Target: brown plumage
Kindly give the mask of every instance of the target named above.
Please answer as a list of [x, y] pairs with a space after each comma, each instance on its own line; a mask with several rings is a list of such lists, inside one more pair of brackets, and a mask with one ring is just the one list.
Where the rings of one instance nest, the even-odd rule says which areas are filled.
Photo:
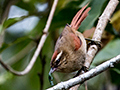
[[68, 73], [79, 70], [81, 69], [84, 63], [86, 55], [86, 42], [84, 36], [79, 32], [77, 30], [79, 27], [82, 21], [87, 17], [88, 13], [91, 8], [90, 7], [85, 10], [85, 9], [87, 6], [88, 5], [84, 6], [81, 10], [79, 10], [73, 19], [70, 25], [67, 24], [64, 29], [57, 41], [55, 46], [55, 50], [52, 57], [51, 61], [50, 65], [51, 63], [51, 68], [50, 73], [54, 72], [55, 71], [63, 72]]

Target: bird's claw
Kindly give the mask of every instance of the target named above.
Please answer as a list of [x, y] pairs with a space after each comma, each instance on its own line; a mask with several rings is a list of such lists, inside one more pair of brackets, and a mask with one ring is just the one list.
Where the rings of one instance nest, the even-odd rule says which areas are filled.
[[101, 46], [101, 41], [97, 41], [92, 39], [85, 38], [85, 40], [89, 41], [88, 44], [89, 45], [96, 45], [100, 48], [102, 45]]

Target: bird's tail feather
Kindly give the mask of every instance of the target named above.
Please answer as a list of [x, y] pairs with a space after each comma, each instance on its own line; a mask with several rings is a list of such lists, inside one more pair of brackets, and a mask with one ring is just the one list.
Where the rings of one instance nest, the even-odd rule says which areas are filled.
[[75, 28], [73, 29], [78, 30], [79, 26], [80, 26], [82, 21], [87, 17], [88, 13], [89, 12], [91, 8], [89, 6], [86, 10], [86, 8], [88, 5], [89, 4], [85, 5], [82, 9], [79, 10], [72, 20], [71, 24], [70, 24], [72, 28]]

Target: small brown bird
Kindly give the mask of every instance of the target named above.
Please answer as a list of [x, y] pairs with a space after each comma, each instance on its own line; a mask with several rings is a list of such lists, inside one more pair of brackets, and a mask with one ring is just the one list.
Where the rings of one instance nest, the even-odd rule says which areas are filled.
[[82, 68], [85, 61], [86, 53], [86, 42], [84, 37], [81, 33], [77, 31], [82, 21], [87, 17], [88, 13], [89, 12], [91, 8], [89, 6], [86, 10], [87, 5], [86, 5], [80, 10], [79, 10], [73, 19], [70, 25], [67, 24], [59, 37], [56, 43], [55, 48], [51, 61], [50, 66], [51, 64], [51, 69], [49, 73], [53, 73], [55, 71], [67, 73], [70, 73], [81, 69]]

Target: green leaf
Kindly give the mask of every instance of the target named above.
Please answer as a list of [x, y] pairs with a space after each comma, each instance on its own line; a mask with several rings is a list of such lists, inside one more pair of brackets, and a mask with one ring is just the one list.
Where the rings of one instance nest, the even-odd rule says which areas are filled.
[[120, 82], [120, 77], [119, 79], [120, 75], [120, 63], [119, 63], [117, 64], [116, 64], [114, 68], [110, 69], [110, 75], [112, 83], [118, 84], [119, 86]]
[[118, 38], [117, 38], [113, 40], [108, 43], [96, 56], [93, 62], [94, 65], [99, 64], [114, 57], [118, 55], [119, 53], [120, 55], [120, 39]]
[[3, 27], [6, 28], [10, 26], [11, 25], [12, 25], [18, 21], [21, 20], [21, 17], [17, 17], [15, 18], [11, 18], [7, 20], [5, 20], [4, 24], [3, 22]]
[[3, 27], [6, 28], [16, 23], [17, 22], [22, 20], [28, 16], [23, 16], [21, 17], [10, 18], [4, 21], [6, 22], [3, 23]]
[[111, 69], [113, 70], [119, 74], [120, 74], [120, 70], [116, 68]]
[[12, 64], [18, 61], [26, 55], [35, 45], [35, 43], [29, 39], [24, 39], [20, 41], [18, 41], [4, 50], [1, 52], [1, 56], [3, 61], [7, 63]]
[[22, 20], [28, 16], [23, 16], [21, 17], [10, 18], [5, 20], [4, 20], [2, 24], [0, 26], [0, 32], [1, 32], [10, 26], [16, 23], [17, 22]]
[[101, 12], [103, 8], [101, 7], [103, 7], [105, 2], [107, 1], [105, 0], [92, 0], [92, 2], [88, 5], [91, 7], [91, 11], [90, 9], [89, 14], [86, 19], [82, 22], [80, 27], [79, 30], [81, 32], [82, 32], [93, 27], [95, 22], [98, 18], [101, 13]]

